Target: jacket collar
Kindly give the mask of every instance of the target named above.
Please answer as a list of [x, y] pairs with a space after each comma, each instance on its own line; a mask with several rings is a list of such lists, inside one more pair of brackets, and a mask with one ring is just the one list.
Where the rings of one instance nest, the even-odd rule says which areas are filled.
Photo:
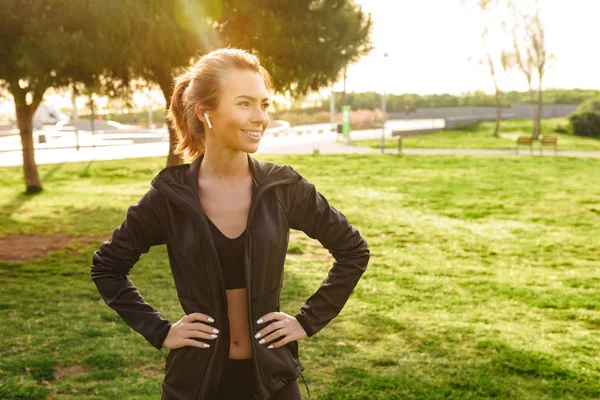
[[[247, 154], [248, 161], [253, 178], [254, 184], [260, 188], [275, 182], [296, 178], [298, 175], [286, 165], [279, 165], [272, 163], [259, 161]], [[205, 154], [202, 154], [186, 167], [184, 169], [184, 181], [187, 186], [189, 186], [197, 193], [197, 185], [199, 170]]]
[[[202, 154], [190, 163], [165, 168], [156, 176], [152, 182], [153, 186], [162, 191], [169, 192], [173, 191], [178, 192], [192, 190], [196, 195], [198, 192], [198, 176], [204, 154]], [[248, 161], [254, 182], [258, 190], [281, 183], [288, 183], [298, 181], [301, 177], [297, 172], [287, 165], [280, 165], [273, 163], [263, 161], [259, 161], [247, 154]]]

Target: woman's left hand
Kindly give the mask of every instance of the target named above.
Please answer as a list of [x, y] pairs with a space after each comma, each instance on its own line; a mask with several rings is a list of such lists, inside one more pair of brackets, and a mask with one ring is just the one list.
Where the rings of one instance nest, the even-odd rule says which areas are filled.
[[255, 337], [259, 342], [259, 344], [267, 344], [275, 340], [278, 340], [268, 346], [269, 349], [281, 347], [290, 342], [306, 337], [307, 335], [305, 331], [295, 317], [294, 317], [282, 312], [272, 312], [265, 315], [258, 320], [257, 324], [261, 325], [269, 321], [274, 321], [257, 333]]

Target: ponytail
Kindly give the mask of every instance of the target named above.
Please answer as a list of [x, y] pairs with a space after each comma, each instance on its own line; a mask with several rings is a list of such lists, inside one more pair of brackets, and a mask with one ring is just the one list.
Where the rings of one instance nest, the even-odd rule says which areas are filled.
[[177, 143], [172, 153], [179, 155], [185, 160], [194, 159], [205, 151], [204, 137], [205, 133], [203, 124], [199, 121], [195, 114], [195, 107], [190, 107], [191, 104], [185, 101], [187, 91], [190, 85], [191, 79], [188, 73], [181, 75], [175, 79], [175, 86], [167, 116], [167, 122], [177, 131]]

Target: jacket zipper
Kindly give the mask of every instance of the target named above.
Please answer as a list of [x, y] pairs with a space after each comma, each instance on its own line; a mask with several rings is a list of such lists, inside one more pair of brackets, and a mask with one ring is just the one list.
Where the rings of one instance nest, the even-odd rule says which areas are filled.
[[[288, 179], [269, 184], [263, 187], [257, 194], [249, 214], [247, 224], [247, 231], [249, 234], [246, 240], [245, 265], [248, 269], [249, 280], [247, 284], [247, 298], [249, 310], [249, 322], [252, 327], [254, 322], [252, 315], [252, 298], [251, 293], [252, 279], [252, 270], [250, 267], [251, 258], [249, 253], [251, 252], [250, 239], [251, 241], [251, 232], [250, 228], [254, 214], [261, 196], [269, 189], [277, 185], [295, 182], [295, 179]], [[256, 343], [252, 339], [252, 346], [254, 350], [254, 354], [257, 358], [259, 366], [259, 373], [263, 382], [264, 387], [268, 388], [270, 393], [273, 389], [273, 388], [268, 381], [264, 371], [264, 367], [261, 360]], [[255, 399], [259, 400], [262, 398], [258, 395], [254, 395]]]

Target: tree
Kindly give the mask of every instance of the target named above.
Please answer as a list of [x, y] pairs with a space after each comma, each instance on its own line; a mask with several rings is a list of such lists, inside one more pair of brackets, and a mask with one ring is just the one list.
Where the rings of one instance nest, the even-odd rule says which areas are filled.
[[[485, 55], [485, 60], [477, 60], [477, 64], [487, 65], [495, 89], [494, 96], [496, 111], [496, 121], [494, 130], [492, 136], [499, 138], [499, 133], [503, 108], [505, 107], [506, 102], [504, 94], [500, 87], [498, 76], [500, 68], [505, 72], [511, 67], [511, 56], [505, 49], [499, 48], [491, 49], [488, 43], [488, 38], [491, 32], [497, 32], [496, 26], [497, 17], [493, 16], [491, 20], [487, 18], [497, 13], [499, 8], [505, 4], [500, 0], [476, 0], [472, 1], [462, 0], [463, 5], [469, 4], [479, 11], [480, 23], [480, 35], [482, 42]], [[500, 39], [496, 36], [495, 39]]]
[[[499, 138], [499, 133], [503, 109], [505, 105], [504, 95], [499, 85], [497, 75], [498, 66], [496, 64], [499, 62], [495, 62], [489, 49], [487, 44], [486, 37], [488, 33], [487, 29], [481, 32], [481, 37], [486, 55], [487, 63], [494, 86], [495, 90], [494, 99], [495, 97], [496, 113], [496, 120], [493, 135], [494, 137]], [[510, 54], [502, 50], [500, 56], [499, 63], [505, 73], [510, 68], [511, 62]]]
[[[351, 0], [300, 0], [281, 2], [238, 0], [183, 0], [176, 2], [153, 1], [145, 2], [146, 10], [137, 10], [132, 22], [139, 28], [135, 39], [142, 51], [130, 57], [133, 74], [158, 82], [165, 97], [167, 110], [170, 105], [173, 77], [180, 68], [188, 66], [197, 52], [206, 53], [212, 48], [231, 46], [254, 50], [258, 53], [264, 66], [272, 75], [276, 91], [301, 96], [312, 90], [317, 90], [336, 81], [342, 69], [347, 65], [356, 61], [372, 49], [369, 35], [372, 28], [372, 20]], [[170, 138], [170, 148], [167, 165], [179, 164], [183, 161], [172, 153], [177, 137], [173, 128], [169, 126]]]
[[[114, 44], [122, 41], [126, 31], [109, 28], [121, 25], [117, 4], [104, 4], [63, 0], [4, 0], [0, 12], [0, 22], [4, 28], [0, 32], [0, 83], [13, 97], [22, 146], [24, 179], [27, 193], [34, 193], [43, 190], [37, 169], [34, 152], [32, 117], [41, 102], [47, 89], [67, 86], [80, 81], [89, 87], [104, 88], [107, 94], [115, 94], [120, 86], [112, 75], [121, 75], [117, 64], [112, 65], [111, 61], [119, 60], [126, 49], [115, 48]], [[108, 72], [103, 70], [109, 66]]]
[[[512, 24], [506, 27], [511, 36], [514, 51], [512, 55], [518, 68], [522, 71], [526, 78], [528, 85], [533, 114], [533, 122], [532, 139], [537, 140], [541, 132], [541, 121], [543, 102], [543, 87], [542, 83], [548, 61], [554, 56], [547, 54], [545, 39], [545, 32], [541, 21], [539, 4], [538, 0], [536, 0], [533, 13], [524, 13], [510, 0], [509, 5], [513, 15]], [[538, 82], [537, 93], [533, 86], [533, 82], [537, 75]]]

